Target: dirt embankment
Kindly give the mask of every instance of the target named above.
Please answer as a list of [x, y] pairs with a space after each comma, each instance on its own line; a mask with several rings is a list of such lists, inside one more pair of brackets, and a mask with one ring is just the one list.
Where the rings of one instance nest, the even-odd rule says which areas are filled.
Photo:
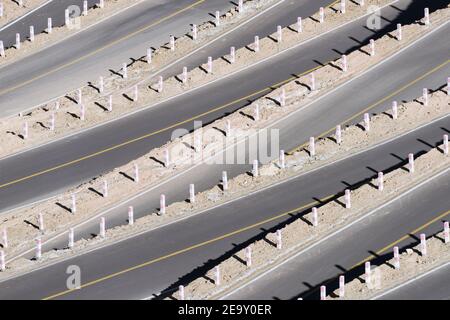
[[381, 265], [371, 269], [370, 276], [370, 281], [366, 282], [367, 278], [365, 274], [360, 276], [361, 280], [357, 278], [346, 284], [344, 298], [337, 298], [339, 293], [336, 291], [331, 295], [326, 298], [330, 299], [365, 300], [374, 297], [411, 279], [432, 269], [444, 264], [450, 260], [450, 244], [445, 243], [444, 231], [426, 240], [426, 255], [422, 255], [421, 250], [421, 244], [405, 250], [399, 256], [400, 269], [395, 269], [395, 263], [394, 258]]
[[47, 1], [48, 0], [23, 0], [23, 4], [24, 5], [20, 6], [20, 0], [4, 0], [0, 1], [3, 5], [3, 16], [0, 16], [0, 28], [3, 26], [20, 17]]
[[[331, 64], [316, 70], [317, 91], [311, 92], [303, 85], [309, 81], [309, 77], [305, 76], [289, 83], [284, 87], [286, 94], [286, 105], [281, 108], [277, 102], [279, 91], [272, 93], [241, 110], [204, 128], [200, 147], [192, 148], [196, 143], [196, 132], [177, 139], [160, 148], [153, 150], [146, 155], [101, 177], [96, 178], [53, 199], [3, 215], [1, 226], [7, 229], [10, 236], [10, 245], [6, 252], [12, 256], [32, 246], [34, 238], [41, 233], [33, 225], [39, 212], [43, 212], [46, 228], [43, 240], [102, 212], [111, 205], [138, 193], [211, 156], [223, 149], [223, 143], [234, 143], [233, 139], [250, 134], [253, 129], [265, 128], [274, 121], [305, 105], [315, 97], [330, 88], [367, 68], [371, 65], [363, 49], [349, 55], [349, 70], [346, 74]], [[412, 102], [399, 107], [398, 119], [393, 121], [387, 113], [373, 116], [370, 133], [355, 127], [343, 128], [342, 142], [339, 146], [328, 139], [322, 139], [316, 143], [317, 155], [312, 159], [305, 150], [286, 158], [287, 170], [279, 170], [275, 163], [261, 169], [261, 176], [250, 185], [247, 180], [252, 177], [241, 176], [243, 188], [232, 188], [224, 195], [219, 189], [211, 191], [205, 198], [214, 199], [213, 203], [224, 201], [235, 195], [257, 188], [313, 168], [393, 136], [444, 115], [448, 113], [448, 97], [440, 92], [430, 95], [430, 107], [423, 107], [420, 102]], [[171, 213], [170, 206], [165, 216], [151, 215], [149, 219], [154, 226], [193, 212], [202, 208], [211, 206], [211, 202], [203, 202], [201, 193], [195, 206], [188, 206]], [[390, 48], [389, 44], [393, 44], [391, 50], [395, 50], [397, 42], [386, 36], [376, 42], [377, 47]], [[77, 194], [77, 214], [70, 214], [71, 194]], [[233, 131], [226, 138], [221, 130], [229, 120]], [[107, 198], [101, 197], [103, 180], [108, 181], [109, 193]], [[139, 166], [140, 183], [134, 182], [134, 164]], [[255, 104], [259, 104], [260, 118], [257, 122], [254, 118]], [[164, 153], [168, 149], [170, 154], [170, 165], [166, 167]]]
[[[158, 93], [157, 79], [149, 79], [142, 81], [144, 75], [151, 73], [158, 57], [162, 59], [173, 56], [164, 53], [171, 49], [164, 48], [160, 49], [161, 54], [156, 54], [153, 62], [149, 65], [141, 59], [136, 62], [134, 66], [128, 68], [128, 76], [125, 81], [121, 75], [115, 75], [105, 80], [105, 91], [112, 91], [112, 111], [109, 111], [109, 97], [98, 93], [96, 81], [92, 86], [82, 87], [82, 101], [85, 109], [85, 119], [81, 121], [81, 105], [77, 103], [77, 93], [70, 93], [66, 97], [58, 99], [59, 109], [55, 111], [55, 101], [22, 116], [18, 116], [4, 120], [0, 125], [0, 132], [6, 132], [0, 139], [0, 156], [10, 154], [93, 126], [97, 124], [117, 118], [145, 107], [148, 107], [224, 76], [277, 53], [279, 50], [294, 46], [326, 30], [330, 30], [356, 16], [360, 16], [366, 13], [365, 8], [352, 4], [345, 15], [336, 13], [326, 15], [326, 22], [322, 24], [310, 19], [305, 19], [302, 33], [297, 33], [289, 28], [283, 29], [283, 40], [279, 45], [271, 39], [260, 39], [260, 52], [254, 53], [252, 49], [243, 48], [236, 51], [236, 62], [232, 64], [227, 61], [228, 57], [213, 61], [213, 73], [205, 73], [205, 66], [191, 70], [188, 74], [186, 84], [182, 84], [180, 76], [167, 79], [163, 82], [163, 91]], [[432, 25], [426, 28], [419, 23], [404, 27], [403, 40], [399, 41], [387, 36], [376, 42], [376, 55], [368, 59], [369, 47], [363, 48], [359, 58], [354, 54], [349, 58], [349, 72], [345, 73], [340, 72], [341, 65], [339, 61], [328, 71], [329, 75], [322, 79], [318, 74], [317, 89], [326, 87], [330, 81], [336, 84], [336, 79], [330, 78], [337, 76], [340, 81], [346, 80], [376, 63], [447, 20], [450, 15], [450, 10], [442, 10], [431, 15]], [[138, 99], [134, 102], [134, 86], [136, 82], [141, 82], [138, 86]], [[299, 80], [303, 86], [308, 86], [310, 82], [307, 76]], [[28, 139], [23, 139], [24, 124], [28, 125]], [[51, 130], [51, 120], [54, 114], [55, 120], [55, 129]], [[186, 37], [183, 41], [192, 45], [193, 41]], [[176, 54], [182, 45], [176, 44]], [[373, 0], [380, 5], [386, 2]], [[303, 93], [299, 90], [301, 94], [294, 98], [302, 97]], [[180, 49], [184, 54], [186, 49]], [[112, 88], [108, 83], [113, 83]], [[308, 91], [304, 88], [303, 92]]]
[[[337, 144], [333, 139], [323, 138], [316, 142], [316, 156], [311, 157], [306, 149], [286, 157], [286, 165], [283, 170], [277, 160], [260, 167], [260, 174], [257, 178], [249, 174], [240, 175], [228, 181], [228, 190], [224, 191], [219, 185], [210, 190], [197, 193], [194, 205], [188, 201], [169, 204], [164, 215], [159, 215], [156, 210], [137, 220], [133, 226], [125, 225], [107, 230], [107, 240], [97, 237], [88, 240], [84, 239], [77, 242], [74, 249], [65, 251], [51, 252], [44, 256], [44, 260], [71, 254], [107, 241], [115, 241], [189, 215], [192, 215], [243, 195], [266, 187], [312, 169], [342, 158], [391, 138], [449, 113], [449, 97], [440, 90], [429, 97], [429, 106], [425, 107], [418, 100], [399, 106], [397, 119], [392, 119], [389, 111], [372, 117], [369, 132], [357, 125], [343, 128], [341, 144]], [[186, 158], [171, 158], [171, 165], [167, 168], [151, 158], [164, 160], [161, 149], [143, 157], [129, 164], [66, 193], [56, 199], [11, 212], [3, 216], [1, 225], [8, 231], [9, 246], [6, 250], [7, 256], [13, 256], [34, 245], [33, 240], [39, 236], [44, 240], [69, 228], [103, 211], [109, 206], [133, 195], [161, 181], [164, 173], [173, 172], [192, 156], [192, 151], [185, 137], [177, 142], [188, 153]], [[20, 259], [7, 269], [13, 273], [27, 266], [34, 267], [33, 263]], [[77, 194], [77, 210], [75, 214], [71, 214], [71, 194]], [[38, 231], [38, 213], [43, 213], [45, 228], [45, 232]], [[139, 165], [139, 183], [134, 181], [134, 163]], [[108, 181], [108, 198], [102, 196], [104, 180]], [[223, 134], [217, 131], [219, 139]], [[418, 164], [418, 171], [423, 172]]]
[[[46, 29], [44, 32], [36, 34], [33, 42], [30, 41], [29, 34], [21, 34], [21, 45], [19, 50], [14, 46], [5, 49], [5, 56], [0, 57], [0, 67], [10, 64], [39, 51], [76, 33], [124, 9], [134, 5], [145, 0], [104, 0], [104, 6], [102, 9], [97, 5], [89, 9], [87, 15], [81, 15], [82, 11], [82, 7], [76, 12], [70, 12], [73, 17], [70, 23], [70, 27], [66, 26], [57, 27], [53, 26], [50, 34]], [[48, 17], [41, 17], [46, 21]]]
[[[216, 298], [231, 288], [237, 287], [247, 280], [276, 265], [282, 263], [285, 259], [330, 233], [399, 195], [426, 178], [448, 168], [450, 161], [450, 157], [443, 155], [440, 150], [434, 149], [415, 160], [416, 171], [413, 175], [402, 168], [386, 174], [384, 178], [384, 191], [376, 190], [377, 180], [351, 191], [351, 208], [344, 208], [345, 200], [343, 195], [336, 201], [330, 202], [318, 208], [318, 226], [313, 226], [314, 220], [311, 212], [280, 229], [281, 235], [281, 248], [277, 246], [279, 239], [276, 233], [270, 233], [261, 240], [254, 242], [248, 247], [238, 252], [218, 265], [220, 272], [220, 286], [215, 283], [217, 269], [213, 268], [203, 276], [188, 284], [185, 288], [186, 299], [199, 299]], [[251, 265], [247, 266], [247, 249], [251, 247]], [[173, 298], [179, 299], [178, 292], [173, 294]]]

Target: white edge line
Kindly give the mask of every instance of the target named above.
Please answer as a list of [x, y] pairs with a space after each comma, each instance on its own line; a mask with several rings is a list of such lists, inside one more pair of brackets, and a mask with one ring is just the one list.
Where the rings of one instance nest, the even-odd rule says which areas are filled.
[[[393, 137], [389, 139], [365, 149], [323, 165], [297, 175], [262, 188], [213, 206], [211, 207], [200, 210], [193, 214], [182, 217], [146, 230], [143, 230], [139, 232], [108, 243], [96, 245], [90, 249], [78, 252], [72, 255], [54, 261], [32, 270], [25, 273], [29, 273], [40, 270], [65, 261], [102, 249], [106, 247], [115, 245], [146, 233], [151, 232], [188, 219], [205, 213], [209, 211], [213, 211], [218, 208], [231, 203], [251, 196], [257, 193], [262, 192], [282, 184], [289, 182], [293, 180], [330, 166], [361, 154], [367, 152], [401, 138], [425, 127], [441, 120], [449, 116], [448, 114], [413, 129], [398, 136]], [[85, 221], [80, 224], [73, 227], [76, 228], [81, 226], [100, 216], [125, 204], [128, 200], [118, 205], [114, 208], [111, 208], [97, 215], [97, 216]], [[34, 247], [12, 258], [5, 263], [9, 263], [33, 251]], [[67, 233], [67, 230], [42, 243], [44, 245]], [[24, 273], [20, 273], [0, 280], [0, 283], [8, 280], [22, 276]], [[146, 193], [143, 191], [142, 195]]]
[[54, 1], [52, 0], [48, 0], [37, 7], [28, 12], [21, 16], [11, 21], [2, 27], [0, 27], [0, 32], [8, 28], [14, 24], [17, 23], [26, 17], [38, 10], [52, 2]]
[[220, 297], [220, 301], [239, 291], [263, 277], [269, 273], [270, 273], [287, 263], [324, 242], [325, 241], [344, 231], [359, 222], [379, 211], [385, 207], [395, 202], [426, 184], [435, 179], [436, 179], [450, 171], [450, 167], [440, 172], [425, 180], [387, 202], [370, 211], [366, 214], [357, 219], [349, 224], [333, 232], [327, 236], [321, 239], [315, 243], [305, 248], [298, 252], [294, 255], [282, 261], [283, 262], [276, 265], [249, 281], [237, 288], [231, 291]]
[[[379, 62], [359, 75], [345, 82], [334, 89], [317, 98], [317, 99], [294, 111], [288, 115], [265, 127], [259, 130], [263, 130], [277, 124], [282, 121], [284, 121], [294, 114], [323, 99], [340, 88], [365, 75], [365, 74], [382, 65], [410, 47], [425, 39], [430, 35], [446, 25], [450, 20], [432, 31], [411, 43], [391, 56]], [[74, 226], [74, 228], [80, 227], [88, 223], [102, 215], [114, 210], [139, 197], [161, 186], [198, 167], [199, 166], [205, 164], [202, 162], [187, 169], [148, 189], [143, 191], [128, 199], [123, 201], [112, 207], [87, 220], [86, 220], [79, 224]], [[67, 233], [67, 230], [47, 240], [43, 245]], [[37, 202], [25, 205], [23, 207], [35, 205], [35, 204], [58, 197], [56, 196], [45, 199], [37, 201]], [[32, 249], [22, 253], [18, 256], [12, 258], [10, 262], [32, 251]], [[7, 213], [17, 209], [18, 208], [14, 208], [1, 214], [7, 214]], [[449, 115], [446, 115], [434, 121], [438, 121]], [[169, 224], [183, 220], [185, 218], [174, 221]], [[168, 224], [158, 226], [161, 227], [168, 226]], [[227, 149], [221, 151], [222, 154]], [[334, 164], [332, 162], [328, 165]], [[393, 2], [401, 1], [397, 0]], [[422, 128], [425, 124], [421, 126]], [[427, 124], [434, 123], [432, 122]], [[192, 217], [193, 215], [188, 216]], [[344, 158], [340, 160], [346, 159]]]
[[[327, 92], [313, 101], [274, 122], [259, 130], [266, 129], [286, 120], [293, 115], [305, 109], [330, 95], [342, 87], [349, 84], [370, 72], [374, 69], [383, 65], [384, 63], [389, 61], [401, 53], [425, 39], [430, 35], [446, 25], [450, 20], [420, 38], [411, 43], [391, 56], [379, 62], [364, 72], [333, 89]], [[128, 199], [119, 203], [115, 206], [110, 208], [87, 220], [86, 220], [79, 224], [74, 226], [74, 228], [80, 227], [88, 223], [102, 215], [114, 210], [123, 205], [163, 185], [196, 168], [204, 163], [204, 161], [187, 169], [148, 189], [143, 191]], [[43, 244], [52, 241], [66, 233], [65, 231], [49, 239]], [[15, 208], [3, 213], [3, 215], [16, 209]], [[22, 255], [30, 252], [33, 250], [29, 250], [21, 254]], [[34, 204], [46, 201], [44, 200], [39, 200]], [[47, 200], [55, 198], [58, 196], [55, 196], [48, 199]], [[221, 151], [221, 155], [226, 150], [227, 149]], [[25, 207], [33, 204], [29, 204], [24, 206]], [[18, 256], [11, 259], [16, 259]]]
[[[291, 50], [297, 49], [302, 46], [310, 42], [346, 26], [359, 20], [371, 14], [369, 13], [359, 17], [335, 28], [301, 42], [294, 46], [286, 49], [268, 57], [262, 59], [252, 64], [250, 64], [242, 68], [231, 72], [221, 77], [208, 82], [157, 102], [157, 103], [148, 105], [133, 111], [123, 114], [117, 117], [104, 122], [102, 122], [90, 127], [80, 129], [51, 141], [45, 142], [0, 158], [0, 161], [31, 151], [37, 148], [61, 141], [70, 137], [84, 133], [97, 128], [101, 126], [105, 126], [111, 123], [133, 115], [140, 112], [146, 111], [149, 109], [171, 101], [187, 94], [190, 94], [203, 88], [218, 82], [222, 81], [242, 72], [246, 71], [281, 55]], [[385, 8], [401, 0], [396, 0], [380, 8], [380, 10]], [[220, 39], [220, 36], [209, 43], [210, 44]], [[155, 76], [164, 71], [162, 70], [153, 74]], [[48, 103], [54, 100], [61, 97], [50, 99]], [[440, 26], [429, 33], [430, 34], [442, 26]], [[31, 109], [37, 108], [43, 104], [36, 106]]]
[[447, 262], [424, 273], [414, 277], [407, 281], [402, 283], [401, 284], [379, 294], [369, 299], [371, 300], [375, 300], [381, 298], [381, 297], [399, 289], [413, 282], [429, 275], [430, 274], [435, 272], [450, 265], [450, 261]]

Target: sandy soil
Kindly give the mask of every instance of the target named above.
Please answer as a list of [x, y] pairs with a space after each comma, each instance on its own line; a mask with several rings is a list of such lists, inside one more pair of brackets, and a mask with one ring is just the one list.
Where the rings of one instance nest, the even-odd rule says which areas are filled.
[[[278, 51], [272, 40], [267, 40], [267, 49], [263, 49], [265, 39], [261, 39], [261, 51], [256, 55], [245, 48], [238, 50], [236, 63], [230, 64], [223, 59], [215, 60], [213, 74], [207, 74], [199, 68], [192, 70], [188, 73], [188, 84], [182, 85], [177, 77], [164, 80], [164, 91], [157, 94], [155, 80], [150, 80], [139, 85], [139, 96], [138, 101], [131, 101], [133, 94], [131, 83], [142, 80], [140, 76], [134, 76], [132, 69], [128, 71], [129, 75], [127, 82], [117, 76], [113, 76], [110, 80], [106, 79], [105, 83], [113, 82], [117, 83], [124, 82], [124, 95], [121, 90], [112, 95], [113, 105], [113, 112], [107, 112], [108, 97], [99, 95], [95, 87], [86, 87], [82, 88], [83, 101], [86, 108], [86, 120], [80, 120], [80, 107], [74, 100], [76, 94], [72, 93], [58, 100], [60, 104], [60, 109], [56, 111], [53, 102], [21, 117], [17, 116], [3, 120], [0, 124], [0, 131], [9, 133], [0, 137], [0, 156], [10, 154], [92, 126], [119, 117], [143, 107], [154, 105], [169, 98], [243, 68]], [[413, 40], [436, 27], [446, 20], [450, 14], [450, 10], [445, 10], [432, 16], [433, 26], [426, 28], [417, 24], [404, 27], [404, 39], [401, 43], [387, 36], [377, 42], [377, 55], [368, 60], [366, 51], [349, 56], [349, 72], [343, 74], [339, 69], [339, 61], [334, 63], [334, 68], [330, 65], [323, 73], [316, 76], [318, 89], [326, 87], [331, 80], [335, 84], [345, 80], [373, 65]], [[296, 45], [300, 40], [294, 37], [301, 37], [310, 38], [319, 31], [307, 33], [309, 29], [313, 30], [313, 21], [305, 18], [304, 27], [304, 32], [299, 35], [291, 31], [285, 31], [283, 46]], [[354, 16], [350, 7], [346, 15], [327, 16], [328, 30], [336, 26], [332, 22], [337, 19], [340, 25]], [[24, 122], [28, 122], [30, 136], [24, 140], [21, 135]], [[50, 120], [53, 113], [55, 113], [55, 130], [49, 130]], [[303, 85], [308, 85], [310, 81], [307, 76], [297, 80]], [[136, 73], [145, 74], [148, 70], [136, 67]], [[146, 65], [150, 68], [145, 62], [139, 61], [139, 65]], [[359, 6], [355, 6], [355, 11], [359, 11]], [[161, 54], [161, 58], [169, 56]], [[365, 14], [362, 10], [358, 15]], [[105, 90], [109, 91], [107, 84]]]
[[[150, 212], [147, 216], [138, 219], [132, 227], [126, 225], [108, 230], [108, 238], [114, 241], [185, 216], [190, 215], [262, 188], [339, 159], [411, 129], [420, 124], [427, 123], [439, 115], [448, 114], [449, 99], [443, 91], [431, 95], [429, 107], [423, 107], [420, 102], [416, 101], [399, 106], [399, 116], [397, 120], [391, 119], [387, 113], [374, 116], [371, 122], [371, 129], [368, 133], [357, 126], [351, 126], [342, 131], [342, 141], [341, 146], [326, 138], [319, 140], [316, 146], [317, 154], [314, 159], [304, 150], [286, 157], [286, 169], [280, 169], [276, 160], [260, 168], [260, 176], [256, 178], [248, 174], [241, 175], [229, 181], [229, 189], [224, 193], [218, 185], [212, 189], [196, 194], [196, 203], [183, 202], [168, 204], [165, 215], [160, 216], [157, 211]], [[70, 191], [51, 201], [47, 201], [21, 210], [17, 210], [2, 216], [1, 226], [7, 229], [9, 238], [9, 246], [6, 252], [10, 257], [33, 246], [33, 239], [40, 235], [44, 240], [102, 211], [110, 205], [134, 194], [161, 180], [165, 173], [174, 171], [177, 164], [172, 164], [170, 168], [165, 168], [159, 163], [148, 158], [164, 159], [160, 148], [130, 164], [129, 164]], [[93, 239], [78, 241], [75, 251], [81, 251], [105, 240]], [[70, 196], [72, 192], [77, 194], [77, 211], [75, 215], [62, 206], [70, 207]], [[38, 212], [44, 213], [45, 233], [36, 229]], [[133, 163], [140, 164], [140, 183], [133, 182]], [[109, 182], [109, 194], [107, 198], [101, 197], [103, 179]], [[49, 257], [63, 256], [72, 252], [68, 250], [64, 252], [50, 252]], [[173, 163], [182, 163], [182, 158], [172, 158]], [[191, 155], [191, 149], [183, 144], [187, 155]], [[415, 164], [420, 172], [420, 164]], [[126, 213], [124, 213], [124, 223], [126, 218]], [[9, 270], [14, 272], [20, 269]], [[389, 175], [385, 178], [389, 181]]]
[[1, 27], [32, 10], [48, 0], [23, 0], [23, 6], [19, 6], [19, 0], [2, 0], [3, 6], [3, 15], [0, 19], [0, 27]]
[[[342, 205], [344, 201], [343, 197], [339, 198], [339, 203], [335, 201], [326, 204], [318, 209], [318, 226], [313, 228], [311, 212], [302, 219], [298, 219], [281, 229], [282, 239], [282, 249], [276, 247], [277, 239], [275, 234], [268, 234], [264, 239], [257, 241], [250, 245], [252, 249], [252, 267], [248, 267], [242, 262], [246, 260], [245, 249], [238, 252], [232, 257], [225, 260], [219, 264], [222, 277], [220, 286], [216, 286], [210, 279], [215, 279], [215, 269], [210, 270], [206, 275], [195, 280], [185, 287], [185, 294], [188, 299], [206, 299], [218, 295], [224, 290], [233, 286], [237, 286], [250, 277], [255, 276], [263, 271], [283, 261], [291, 255], [327, 234], [331, 231], [343, 226], [349, 222], [400, 194], [430, 175], [446, 168], [450, 163], [450, 158], [445, 156], [439, 151], [434, 149], [416, 160], [417, 174], [412, 175], [401, 168], [385, 175], [385, 190], [381, 193], [372, 186], [377, 184], [375, 180], [370, 183], [374, 185], [367, 184], [351, 192], [352, 209], [345, 209]], [[178, 293], [174, 293], [173, 298], [178, 298]]]
[[[235, 113], [204, 128], [202, 152], [193, 152], [194, 139], [192, 134], [177, 139], [160, 148], [153, 150], [148, 154], [101, 177], [96, 178], [53, 199], [23, 209], [10, 212], [1, 217], [1, 227], [7, 228], [11, 244], [5, 252], [11, 257], [33, 246], [33, 239], [42, 233], [35, 228], [38, 211], [44, 213], [46, 229], [43, 240], [64, 231], [80, 222], [98, 214], [110, 206], [168, 178], [192, 165], [192, 157], [195, 155], [199, 161], [221, 148], [224, 135], [221, 131], [213, 128], [224, 128], [226, 120], [229, 120], [233, 129], [232, 136], [227, 138], [230, 142], [239, 135], [249, 134], [250, 129], [267, 127], [270, 123], [303, 105], [319, 94], [322, 90], [318, 90], [312, 94], [301, 84], [308, 77], [301, 77], [285, 86], [287, 101], [286, 106], [282, 108], [267, 97], [277, 97], [278, 91], [258, 100], [261, 120], [255, 122], [252, 118], [254, 105], [244, 108], [241, 113]], [[173, 204], [167, 208], [167, 214], [163, 216], [151, 215], [142, 219], [148, 219], [148, 223], [144, 223], [146, 229], [153, 227], [230, 199], [253, 189], [257, 189], [332, 161], [409, 130], [419, 125], [448, 114], [449, 99], [441, 91], [430, 96], [430, 106], [425, 108], [418, 102], [412, 102], [399, 107], [399, 119], [394, 121], [387, 114], [381, 114], [372, 118], [371, 131], [367, 132], [355, 127], [343, 128], [343, 143], [339, 146], [328, 139], [323, 139], [317, 142], [317, 155], [313, 159], [303, 150], [287, 157], [287, 170], [279, 170], [275, 162], [261, 168], [261, 176], [256, 179], [244, 174], [230, 182], [230, 190], [225, 194], [218, 188], [197, 195], [196, 206], [185, 203]], [[326, 66], [316, 71], [316, 78], [323, 89], [334, 85], [333, 81], [342, 82], [346, 75], [332, 66]], [[362, 61], [368, 61], [365, 53], [358, 51], [349, 56], [352, 68], [346, 73], [354, 75], [357, 71], [353, 67], [364, 68]], [[70, 197], [73, 192], [77, 194], [77, 212], [74, 216], [66, 207], [70, 207]], [[167, 169], [160, 163], [164, 161], [163, 151], [170, 150], [171, 164]], [[133, 182], [133, 166], [136, 162], [140, 168], [140, 183]], [[109, 196], [105, 198], [101, 196], [103, 180], [107, 180], [109, 185]], [[138, 231], [136, 224], [131, 231]], [[389, 41], [385, 37], [378, 41]], [[88, 189], [93, 188], [97, 192]]]
[[[420, 244], [414, 247], [407, 249], [400, 253], [400, 270], [394, 269], [394, 258], [379, 266], [371, 266], [371, 280], [369, 284], [365, 283], [366, 276], [361, 274], [360, 279], [357, 278], [345, 285], [345, 297], [341, 299], [354, 300], [369, 299], [389, 289], [397, 286], [415, 277], [449, 261], [450, 259], [450, 245], [443, 242], [444, 237], [443, 232], [427, 239], [427, 256], [422, 256], [420, 252]], [[337, 289], [334, 293], [326, 298], [330, 299], [339, 299]]]
[[99, 20], [104, 19], [113, 14], [121, 10], [143, 1], [144, 0], [104, 0], [105, 5], [103, 9], [96, 6], [88, 10], [88, 14], [85, 16], [80, 16], [78, 21], [80, 22], [79, 27], [73, 28], [68, 28], [67, 26], [57, 27], [53, 27], [52, 33], [43, 32], [35, 35], [35, 39], [32, 43], [25, 35], [22, 35], [22, 41], [20, 49], [18, 51], [15, 47], [11, 47], [5, 50], [5, 56], [0, 58], [0, 68], [6, 65], [17, 61], [24, 57], [28, 56], [39, 51], [80, 31], [98, 22]]

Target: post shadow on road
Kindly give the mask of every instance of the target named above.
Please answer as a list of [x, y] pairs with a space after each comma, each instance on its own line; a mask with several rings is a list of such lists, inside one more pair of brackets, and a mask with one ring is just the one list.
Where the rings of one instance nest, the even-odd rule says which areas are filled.
[[[309, 220], [304, 217], [311, 212], [311, 208], [307, 208], [294, 213], [289, 214], [286, 219], [280, 218], [279, 222], [274, 226], [267, 228], [263, 227], [259, 229], [260, 232], [246, 241], [237, 244], [233, 243], [234, 248], [215, 259], [210, 259], [190, 272], [181, 277], [175, 282], [167, 287], [160, 295], [153, 298], [157, 299], [173, 298], [172, 294], [177, 291], [179, 285], [185, 285], [200, 277], [205, 277], [206, 273], [211, 270], [215, 266], [228, 259], [233, 257], [237, 258], [237, 253], [251, 244], [255, 242], [266, 238], [268, 234], [273, 233], [298, 219]], [[354, 190], [368, 183], [377, 176], [378, 169], [369, 168], [370, 173], [367, 178], [361, 180], [355, 183], [350, 183], [343, 181], [344, 187], [346, 189]], [[407, 164], [407, 158], [392, 154], [390, 154], [399, 159], [398, 163], [388, 168], [380, 168], [379, 171], [382, 171], [386, 174], [404, 166]], [[319, 208], [330, 202], [339, 202], [339, 198], [343, 196], [345, 190], [342, 190], [331, 198], [324, 201], [320, 201], [317, 207]], [[416, 158], [430, 150], [434, 144], [431, 143], [425, 143], [422, 148], [414, 153]], [[315, 289], [311, 289], [306, 292], [303, 292], [294, 298], [302, 297]], [[360, 274], [360, 270], [356, 269], [349, 275], [355, 275]], [[375, 259], [374, 261], [383, 260], [384, 255]], [[245, 263], [242, 259], [238, 259], [241, 263]], [[322, 284], [319, 284], [313, 288], [318, 288]], [[374, 184], [372, 188], [377, 188]], [[315, 201], [320, 200], [314, 198]], [[341, 203], [342, 207], [345, 205]]]
[[[362, 283], [366, 282], [362, 277], [365, 271], [364, 263], [358, 266], [350, 270], [338, 265], [333, 265], [336, 269], [336, 275], [321, 282], [314, 285], [309, 284], [308, 289], [303, 291], [289, 299], [296, 299], [301, 298], [304, 300], [320, 300], [320, 286], [325, 285], [328, 293], [331, 297], [338, 298], [333, 292], [339, 288], [339, 275], [345, 275], [345, 284], [357, 279]], [[393, 258], [393, 252], [388, 252], [380, 255], [369, 249], [367, 253], [375, 258], [370, 260], [372, 268], [378, 266], [385, 264], [389, 266], [390, 268], [395, 269], [394, 265], [388, 262]], [[420, 244], [420, 240], [415, 234], [408, 234], [409, 238], [407, 242], [399, 248], [399, 252], [403, 252], [408, 248], [414, 247]], [[443, 238], [437, 236], [438, 232], [429, 235], [426, 239], [434, 237], [443, 241]], [[415, 253], [420, 254], [417, 249], [413, 249]]]

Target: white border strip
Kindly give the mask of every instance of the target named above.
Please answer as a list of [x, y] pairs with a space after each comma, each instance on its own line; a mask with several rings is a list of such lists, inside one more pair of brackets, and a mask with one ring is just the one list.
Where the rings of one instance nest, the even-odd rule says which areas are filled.
[[375, 296], [372, 298], [369, 299], [371, 300], [375, 300], [380, 298], [401, 288], [411, 283], [429, 275], [430, 274], [440, 270], [450, 265], [450, 261], [449, 261], [445, 263], [444, 264], [434, 268], [424, 273], [414, 277], [407, 281], [380, 294]]
[[[335, 231], [311, 245], [305, 248], [298, 252], [294, 255], [284, 260], [280, 263], [270, 268], [256, 277], [245, 283], [233, 290], [220, 297], [220, 301], [232, 295], [277, 269], [287, 263], [308, 251], [312, 249], [331, 238], [338, 234], [342, 232], [368, 217], [381, 210], [385, 207], [395, 202], [404, 197], [433, 180], [438, 178], [450, 171], [450, 167], [440, 172], [425, 180], [404, 192], [396, 197], [372, 210], [371, 211], [343, 227]], [[220, 293], [216, 294], [220, 296]]]

